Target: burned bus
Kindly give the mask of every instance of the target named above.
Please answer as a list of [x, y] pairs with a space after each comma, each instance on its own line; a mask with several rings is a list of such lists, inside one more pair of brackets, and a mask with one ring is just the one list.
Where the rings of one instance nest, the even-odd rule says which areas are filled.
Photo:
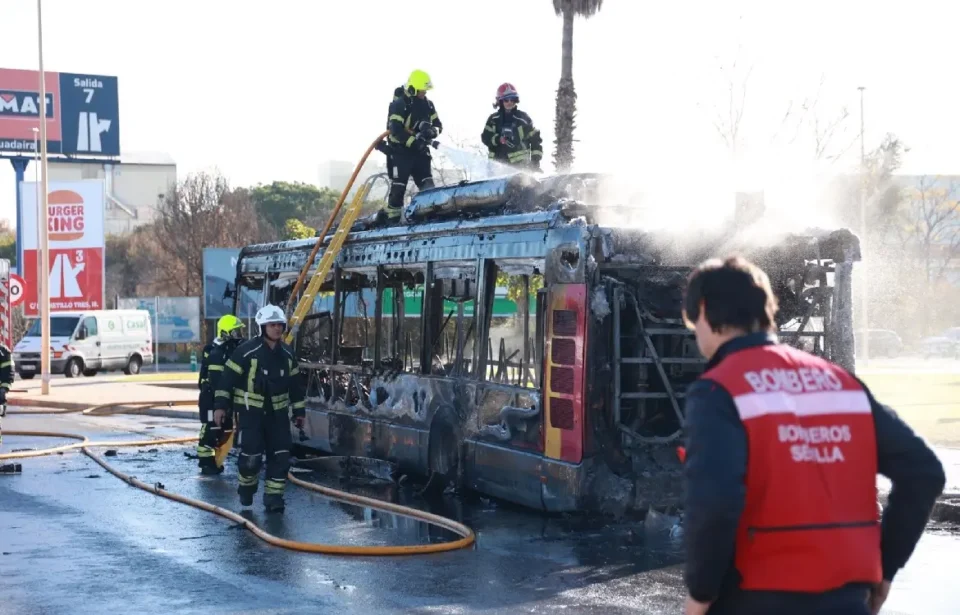
[[[427, 485], [459, 487], [545, 511], [624, 510], [679, 501], [681, 468], [674, 452], [681, 435], [685, 389], [705, 368], [694, 339], [681, 320], [682, 287], [691, 268], [707, 257], [736, 250], [760, 264], [770, 276], [781, 307], [777, 320], [783, 339], [852, 368], [851, 281], [853, 263], [860, 259], [858, 239], [847, 230], [813, 231], [740, 247], [730, 225], [696, 239], [607, 226], [597, 221], [599, 209], [578, 196], [589, 177], [560, 176], [541, 181], [521, 174], [425, 190], [412, 197], [397, 225], [356, 224], [295, 337], [295, 350], [308, 387], [304, 446], [330, 454], [372, 457], [396, 462], [404, 473], [425, 477]], [[238, 259], [235, 295], [292, 308], [291, 290], [315, 243], [316, 238], [246, 246]]]

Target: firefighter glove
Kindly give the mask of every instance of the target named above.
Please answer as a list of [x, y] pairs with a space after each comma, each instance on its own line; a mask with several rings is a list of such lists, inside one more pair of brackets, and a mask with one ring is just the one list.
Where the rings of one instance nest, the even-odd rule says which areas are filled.
[[531, 162], [531, 169], [535, 171], [540, 172], [542, 171], [540, 161], [541, 160], [537, 158], [533, 158]]
[[293, 421], [296, 426], [299, 430], [303, 430], [305, 422], [305, 417], [303, 416], [294, 416]]
[[416, 152], [421, 153], [426, 152], [429, 146], [429, 141], [423, 137], [423, 134], [417, 136], [412, 145], [412, 147]]

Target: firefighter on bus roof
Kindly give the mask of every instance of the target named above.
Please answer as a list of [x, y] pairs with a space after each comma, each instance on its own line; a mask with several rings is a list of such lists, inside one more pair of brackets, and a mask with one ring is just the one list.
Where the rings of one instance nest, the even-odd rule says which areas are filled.
[[[688, 388], [686, 400], [685, 509], [687, 613], [878, 614], [897, 571], [907, 563], [945, 482], [943, 467], [932, 450], [893, 411], [877, 402], [862, 382], [840, 367], [821, 358], [779, 343], [774, 335], [777, 304], [766, 273], [745, 260], [736, 257], [705, 262], [691, 274], [683, 302], [684, 321], [695, 331], [698, 347], [708, 360], [706, 372]], [[888, 506], [878, 520], [877, 472], [892, 480]]]
[[511, 83], [504, 83], [498, 87], [494, 107], [498, 110], [489, 116], [481, 136], [482, 141], [489, 149], [489, 158], [540, 173], [541, 169], [540, 163], [543, 155], [541, 133], [534, 125], [531, 116], [517, 108], [519, 97], [516, 89]]
[[396, 88], [393, 99], [389, 107], [387, 127], [389, 131], [387, 152], [387, 170], [391, 180], [391, 187], [388, 198], [387, 219], [399, 221], [408, 180], [412, 177], [418, 189], [423, 190], [434, 187], [430, 147], [443, 128], [433, 102], [427, 98], [427, 91], [433, 88], [429, 75], [421, 70], [413, 70], [404, 86]]
[[237, 443], [240, 449], [238, 464], [239, 483], [238, 492], [242, 507], [251, 506], [258, 485], [262, 458], [266, 454], [266, 471], [263, 503], [267, 511], [283, 512], [285, 506], [283, 498], [292, 442], [290, 419], [302, 430], [305, 419], [305, 387], [293, 351], [281, 341], [287, 322], [284, 312], [276, 305], [266, 305], [257, 312], [255, 320], [260, 330], [260, 336], [240, 344], [227, 361], [215, 394], [215, 422], [221, 425], [227, 413], [235, 409], [238, 415], [238, 430]]
[[244, 326], [243, 322], [235, 316], [227, 314], [220, 318], [217, 323], [217, 337], [209, 344], [204, 347], [199, 373], [199, 385], [200, 389], [199, 406], [200, 416], [202, 424], [197, 447], [197, 452], [201, 473], [207, 475], [219, 474], [224, 470], [223, 466], [217, 463], [217, 449], [225, 445], [233, 431], [233, 418], [231, 412], [225, 417], [222, 426], [214, 422], [214, 396], [226, 362], [237, 346], [241, 343]]

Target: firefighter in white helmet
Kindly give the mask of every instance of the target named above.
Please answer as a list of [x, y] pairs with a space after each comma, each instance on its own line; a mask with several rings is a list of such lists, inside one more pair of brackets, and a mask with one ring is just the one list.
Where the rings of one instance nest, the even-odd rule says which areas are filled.
[[284, 508], [283, 498], [292, 442], [290, 416], [299, 429], [303, 428], [305, 417], [305, 385], [292, 349], [281, 341], [287, 322], [284, 311], [274, 305], [266, 305], [257, 312], [255, 320], [260, 330], [260, 336], [241, 344], [227, 361], [216, 391], [214, 420], [219, 424], [232, 409], [237, 412], [239, 425], [237, 441], [240, 451], [238, 462], [239, 483], [238, 492], [242, 507], [251, 506], [258, 485], [262, 458], [266, 454], [266, 472], [263, 502], [267, 511], [283, 512]]

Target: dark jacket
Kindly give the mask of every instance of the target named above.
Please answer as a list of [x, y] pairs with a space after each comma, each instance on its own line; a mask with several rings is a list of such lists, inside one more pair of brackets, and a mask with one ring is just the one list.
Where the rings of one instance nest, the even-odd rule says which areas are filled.
[[232, 338], [225, 341], [218, 339], [203, 348], [203, 359], [200, 369], [200, 400], [199, 405], [201, 416], [205, 417], [204, 412], [214, 409], [214, 397], [221, 377], [224, 371], [225, 364], [242, 340]]
[[198, 386], [200, 391], [199, 404], [199, 408], [202, 420], [204, 419], [206, 411], [213, 408], [213, 391], [209, 387], [209, 371], [210, 355], [217, 339], [203, 347], [199, 369]]
[[264, 342], [261, 336], [240, 344], [225, 363], [225, 368], [216, 388], [214, 405], [215, 409], [229, 411], [234, 408], [239, 411], [254, 410], [286, 412], [292, 410], [293, 417], [305, 416], [305, 386], [295, 357], [288, 345], [278, 342], [272, 349]]
[[[852, 585], [820, 595], [803, 595], [784, 592], [746, 592], [738, 589], [739, 580], [733, 561], [737, 528], [744, 505], [747, 450], [746, 433], [731, 396], [715, 382], [700, 378], [688, 388], [685, 406], [686, 457], [684, 467], [686, 486], [684, 526], [687, 555], [685, 579], [690, 596], [701, 602], [716, 601], [710, 613], [722, 613], [735, 606], [737, 612], [762, 612], [767, 609], [779, 609], [779, 613], [805, 612], [863, 599], [867, 587]], [[881, 525], [881, 554], [884, 578], [890, 580], [905, 565], [922, 534], [934, 504], [945, 484], [944, 470], [934, 452], [890, 408], [879, 404], [864, 385], [870, 401], [877, 440], [878, 471], [892, 481], [892, 487]], [[721, 346], [708, 364], [708, 370], [723, 360], [737, 361], [736, 351], [755, 346], [777, 343], [773, 336], [757, 333], [733, 339]]]
[[12, 355], [9, 349], [4, 345], [0, 344], [0, 387], [5, 391], [9, 391], [14, 381], [14, 365]]
[[[527, 113], [515, 108], [511, 113], [507, 113], [501, 108], [488, 117], [481, 139], [488, 149], [491, 158], [508, 162], [512, 164], [524, 163], [528, 150], [531, 160], [536, 161], [541, 160], [543, 155], [542, 146], [542, 138], [539, 130], [534, 125], [531, 117]], [[506, 128], [512, 135], [513, 145], [499, 143], [500, 139], [505, 133]]]
[[418, 124], [423, 121], [429, 121], [438, 133], [442, 132], [443, 126], [439, 118], [433, 102], [427, 98], [409, 97], [401, 86], [394, 91], [394, 97], [389, 107], [387, 127], [390, 132], [388, 140], [395, 153], [414, 152]]

